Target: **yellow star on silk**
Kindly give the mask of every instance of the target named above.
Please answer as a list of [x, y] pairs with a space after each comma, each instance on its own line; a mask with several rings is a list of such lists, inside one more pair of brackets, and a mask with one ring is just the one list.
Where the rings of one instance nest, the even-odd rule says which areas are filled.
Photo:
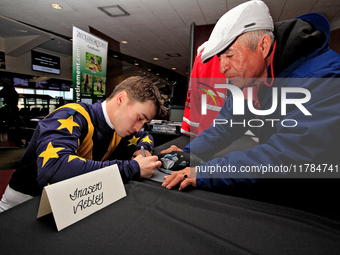
[[68, 161], [69, 162], [76, 158], [78, 158], [78, 159], [83, 161], [86, 162], [86, 159], [79, 157], [75, 155], [70, 155]]
[[61, 119], [57, 120], [62, 124], [58, 127], [58, 131], [60, 129], [67, 128], [70, 133], [72, 134], [73, 130], [74, 125], [75, 126], [79, 126], [78, 127], [80, 126], [75, 122], [73, 120], [73, 116], [72, 114], [69, 118], [65, 119]]
[[148, 137], [150, 136], [146, 136], [146, 137], [142, 139], [142, 142], [146, 142], [150, 144], [152, 144], [152, 140]]
[[128, 146], [133, 145], [137, 145], [137, 143], [140, 138], [141, 137], [137, 137], [133, 136], [133, 138], [129, 140], [127, 140], [131, 143], [129, 144], [128, 145]]
[[45, 151], [40, 154], [39, 157], [43, 157], [44, 158], [43, 161], [42, 168], [50, 158], [59, 158], [59, 155], [56, 153], [59, 152], [61, 150], [66, 149], [62, 147], [58, 147], [54, 148], [51, 142], [50, 142], [47, 147]]

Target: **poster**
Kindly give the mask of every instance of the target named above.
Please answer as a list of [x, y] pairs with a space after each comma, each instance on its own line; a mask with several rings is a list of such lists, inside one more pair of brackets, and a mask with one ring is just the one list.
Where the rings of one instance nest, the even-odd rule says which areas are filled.
[[74, 89], [73, 102], [81, 102], [92, 103], [105, 98], [106, 90], [107, 57], [108, 47], [108, 43], [105, 41], [95, 36], [76, 27], [73, 27], [73, 87]]

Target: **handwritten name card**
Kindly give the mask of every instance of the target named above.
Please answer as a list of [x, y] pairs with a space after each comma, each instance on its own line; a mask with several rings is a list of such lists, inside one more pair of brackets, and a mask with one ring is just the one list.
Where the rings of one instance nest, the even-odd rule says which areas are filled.
[[37, 219], [52, 212], [57, 226], [58, 231], [80, 220], [101, 209], [126, 196], [126, 192], [117, 165], [113, 165], [85, 174], [69, 179], [44, 187], [41, 199]]

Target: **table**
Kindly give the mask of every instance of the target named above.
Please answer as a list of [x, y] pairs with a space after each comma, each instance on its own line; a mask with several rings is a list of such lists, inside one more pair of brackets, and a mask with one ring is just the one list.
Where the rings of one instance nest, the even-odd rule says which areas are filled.
[[323, 254], [340, 254], [340, 223], [336, 221], [287, 207], [236, 197], [209, 192], [192, 188], [186, 191], [170, 190], [161, 187], [160, 183], [147, 180], [140, 181], [131, 181], [125, 185], [127, 193], [126, 197], [78, 222], [58, 232], [51, 214], [36, 220], [40, 197], [35, 198], [1, 214], [0, 215], [0, 254], [144, 254]]
[[[125, 185], [127, 193], [126, 197], [86, 218], [58, 232], [51, 214], [36, 220], [40, 200], [40, 196], [0, 214], [0, 254], [163, 254], [340, 254], [340, 214], [337, 208], [337, 193], [324, 192], [328, 197], [320, 193], [320, 185], [316, 191], [318, 198], [304, 189], [305, 185], [300, 185], [299, 193], [292, 193], [290, 197], [277, 194], [267, 198], [245, 197], [239, 197], [221, 194], [190, 188], [184, 191], [170, 190], [161, 187], [161, 183], [149, 180], [131, 181]], [[189, 137], [181, 137], [154, 149], [158, 152], [174, 144], [182, 148], [189, 142]], [[229, 149], [242, 150], [254, 145], [249, 142], [251, 138], [243, 137]], [[283, 195], [291, 188], [284, 184]], [[331, 198], [331, 203], [326, 203], [327, 198]], [[335, 191], [339, 185], [333, 185]], [[324, 205], [331, 205], [327, 209]], [[325, 203], [320, 203], [322, 199]]]

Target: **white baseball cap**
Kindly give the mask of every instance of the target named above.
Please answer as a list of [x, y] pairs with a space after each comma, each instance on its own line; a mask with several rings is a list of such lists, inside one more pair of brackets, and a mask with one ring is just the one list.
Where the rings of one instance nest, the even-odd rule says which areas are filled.
[[215, 26], [206, 44], [205, 43], [205, 48], [201, 57], [204, 63], [210, 60], [212, 57], [228, 47], [238, 36], [246, 32], [260, 30], [269, 30], [274, 31], [274, 26], [273, 21], [268, 8], [265, 3], [259, 0], [252, 0], [239, 5], [234, 8], [230, 10], [221, 17]]

